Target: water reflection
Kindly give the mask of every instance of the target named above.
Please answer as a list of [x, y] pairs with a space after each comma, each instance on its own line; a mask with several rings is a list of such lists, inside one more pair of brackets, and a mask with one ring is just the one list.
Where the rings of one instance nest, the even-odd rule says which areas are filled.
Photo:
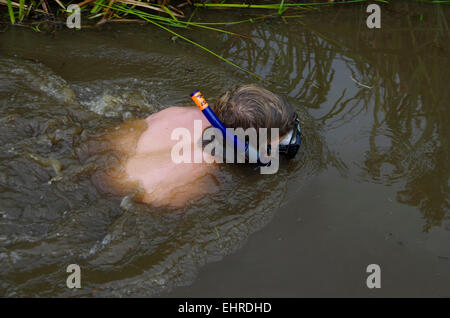
[[[398, 202], [419, 207], [425, 218], [424, 230], [428, 231], [432, 226], [440, 226], [449, 216], [449, 160], [450, 118], [448, 106], [450, 98], [450, 52], [449, 9], [444, 6], [422, 6], [405, 2], [389, 5], [389, 15], [384, 12], [382, 32], [367, 29], [364, 25], [366, 15], [364, 11], [342, 9], [330, 15], [334, 23], [314, 23], [314, 18], [301, 22], [273, 22], [269, 32], [265, 25], [258, 25], [250, 30], [251, 40], [230, 38], [225, 42], [222, 53], [252, 71], [262, 75], [272, 82], [275, 89], [288, 95], [293, 101], [313, 109], [328, 108], [326, 112], [316, 116], [316, 121], [331, 130], [347, 124], [363, 113], [371, 116], [367, 139], [368, 148], [358, 165], [360, 178], [365, 181], [398, 186], [397, 198]], [[337, 94], [331, 94], [332, 86], [339, 87], [341, 79], [336, 77], [337, 72], [347, 72], [358, 89], [341, 88]], [[421, 21], [419, 13], [428, 18]]]

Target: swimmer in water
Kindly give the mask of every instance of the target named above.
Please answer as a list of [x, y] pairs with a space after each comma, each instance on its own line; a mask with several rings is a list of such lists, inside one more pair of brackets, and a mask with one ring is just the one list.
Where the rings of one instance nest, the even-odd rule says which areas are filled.
[[[182, 206], [188, 201], [208, 192], [215, 187], [213, 177], [214, 164], [207, 164], [204, 159], [201, 163], [194, 163], [194, 157], [199, 154], [204, 158], [212, 155], [204, 152], [204, 144], [201, 137], [194, 133], [194, 120], [201, 124], [201, 132], [212, 125], [197, 106], [191, 107], [169, 107], [144, 119], [125, 122], [108, 137], [112, 141], [108, 147], [122, 154], [125, 159], [121, 171], [109, 174], [108, 178], [95, 182], [99, 186], [105, 188], [106, 183], [110, 188], [129, 190], [133, 188], [140, 188], [140, 194], [137, 199], [145, 203], [158, 206]], [[255, 84], [248, 84], [238, 86], [223, 93], [211, 108], [221, 122], [228, 128], [260, 128], [278, 128], [281, 141], [287, 140], [288, 147], [292, 141], [298, 119], [292, 106], [277, 95]], [[172, 132], [178, 128], [184, 128], [188, 130], [191, 136], [198, 136], [189, 140], [192, 158], [191, 163], [176, 163], [171, 159], [172, 148], [180, 141], [171, 139]], [[288, 148], [291, 158], [293, 152]], [[299, 144], [294, 151], [297, 152]]]

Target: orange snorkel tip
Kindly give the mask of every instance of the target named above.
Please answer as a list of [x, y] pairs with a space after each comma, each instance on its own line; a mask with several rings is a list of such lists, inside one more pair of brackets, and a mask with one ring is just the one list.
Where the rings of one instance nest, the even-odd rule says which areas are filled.
[[206, 108], [210, 106], [209, 105], [199, 90], [197, 90], [190, 94], [190, 95], [194, 102], [202, 111]]

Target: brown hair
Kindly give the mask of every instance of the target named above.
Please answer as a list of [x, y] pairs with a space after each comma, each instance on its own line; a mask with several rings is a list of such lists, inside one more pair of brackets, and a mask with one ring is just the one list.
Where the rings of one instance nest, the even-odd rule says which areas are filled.
[[256, 84], [239, 85], [223, 93], [212, 107], [213, 110], [226, 127], [233, 128], [241, 128], [246, 129], [252, 127], [259, 131], [259, 128], [267, 128], [270, 135], [270, 128], [279, 128], [279, 133], [280, 137], [289, 132], [294, 127], [294, 121], [295, 111], [292, 105], [277, 95]]

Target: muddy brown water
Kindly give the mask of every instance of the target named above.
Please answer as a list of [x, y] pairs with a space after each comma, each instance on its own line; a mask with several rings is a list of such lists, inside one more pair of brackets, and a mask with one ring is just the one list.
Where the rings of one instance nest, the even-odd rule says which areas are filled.
[[[77, 31], [62, 29], [52, 34], [39, 33], [23, 28], [10, 28], [0, 34], [0, 296], [401, 296], [450, 296], [449, 151], [450, 129], [450, 73], [449, 8], [398, 2], [382, 10], [382, 30], [369, 30], [365, 25], [365, 6], [343, 6], [308, 14], [302, 18], [274, 19], [226, 28], [248, 36], [243, 38], [196, 30], [182, 33], [269, 80], [264, 86], [287, 97], [296, 107], [303, 120], [304, 141], [298, 156], [292, 162], [284, 162], [277, 174], [264, 176], [224, 165], [217, 176], [217, 192], [186, 204], [182, 209], [155, 208], [134, 202], [131, 194], [123, 196], [97, 190], [92, 183], [92, 175], [106, 170], [120, 158], [107, 151], [86, 155], [88, 142], [103, 142], [106, 132], [129, 118], [143, 118], [170, 105], [191, 105], [188, 94], [198, 87], [212, 102], [223, 90], [240, 83], [257, 81], [196, 48], [149, 25], [106, 25], [100, 29]], [[366, 266], [379, 263], [382, 273], [382, 289], [370, 290], [366, 287]], [[69, 290], [66, 286], [68, 264], [79, 264], [82, 272], [82, 289]], [[245, 16], [240, 12], [198, 13], [203, 20], [236, 20]]]

